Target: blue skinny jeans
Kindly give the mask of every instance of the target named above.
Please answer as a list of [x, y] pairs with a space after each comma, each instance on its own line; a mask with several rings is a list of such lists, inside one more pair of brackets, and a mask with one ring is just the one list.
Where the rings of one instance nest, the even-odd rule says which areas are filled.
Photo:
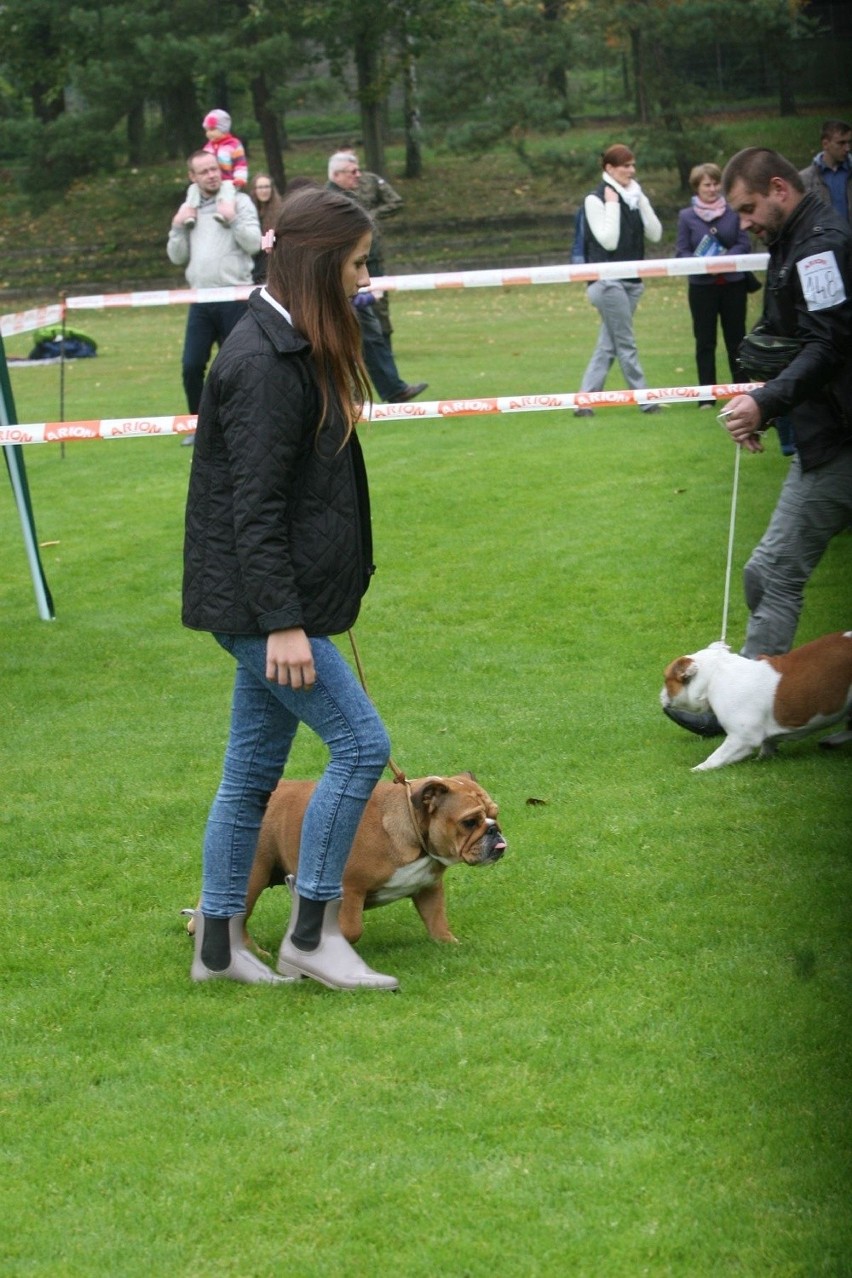
[[314, 730], [331, 752], [329, 761], [308, 805], [302, 829], [297, 887], [299, 894], [315, 900], [330, 900], [340, 896], [343, 871], [363, 810], [390, 756], [390, 741], [377, 712], [333, 642], [325, 636], [310, 638], [317, 678], [311, 691], [296, 691], [265, 679], [266, 637], [217, 634], [213, 637], [237, 660], [229, 736], [221, 782], [211, 808], [204, 836], [202, 912], [210, 917], [229, 917], [244, 910], [247, 886], [261, 824], [270, 794], [281, 778], [299, 722]]

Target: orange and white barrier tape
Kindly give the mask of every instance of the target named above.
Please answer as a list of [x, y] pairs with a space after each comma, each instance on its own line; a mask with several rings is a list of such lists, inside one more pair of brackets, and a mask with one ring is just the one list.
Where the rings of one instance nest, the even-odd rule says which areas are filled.
[[110, 294], [100, 294], [67, 298], [65, 303], [68, 310], [89, 310], [96, 309], [148, 307], [202, 303], [226, 302], [247, 299], [260, 285], [250, 284], [204, 289], [177, 289], [146, 292], [140, 291]]
[[0, 446], [58, 442], [62, 443], [83, 440], [131, 438], [194, 434], [197, 420], [196, 415], [177, 415], [171, 416], [80, 420], [76, 421], [15, 424], [0, 428]]
[[0, 316], [0, 334], [4, 338], [62, 322], [63, 316], [63, 308], [61, 304], [54, 304], [46, 306], [35, 308], [22, 312]]
[[[366, 421], [443, 419], [464, 416], [495, 415], [586, 408], [611, 408], [670, 403], [686, 403], [729, 398], [758, 388], [763, 383], [745, 383], [681, 387], [488, 397], [418, 402], [375, 404], [363, 414]], [[190, 415], [126, 418], [18, 424], [0, 428], [0, 446], [102, 439], [134, 438], [193, 434], [196, 428], [197, 417]]]
[[[647, 259], [631, 262], [610, 262], [375, 277], [371, 282], [372, 290], [392, 292], [567, 283], [586, 283], [601, 279], [680, 277], [691, 274], [722, 274], [738, 271], [765, 270], [768, 253], [722, 257]], [[257, 285], [245, 285], [208, 289], [180, 289], [99, 294], [67, 298], [64, 304], [67, 310], [91, 310], [115, 308], [165, 306], [197, 303], [245, 300]], [[60, 322], [64, 313], [60, 305], [0, 317], [0, 332], [4, 337]]]
[[670, 403], [691, 403], [729, 398], [758, 388], [763, 383], [744, 383], [686, 387], [627, 389], [548, 394], [483, 397], [425, 402], [410, 401], [403, 404], [375, 403], [363, 416], [369, 421], [404, 420], [479, 415], [524, 413], [542, 411], [609, 408]]
[[768, 253], [753, 254], [689, 258], [646, 259], [630, 262], [605, 262], [517, 268], [376, 277], [371, 280], [371, 289], [382, 291], [402, 291], [587, 282], [632, 278], [640, 279], [705, 274], [714, 275], [766, 269]]

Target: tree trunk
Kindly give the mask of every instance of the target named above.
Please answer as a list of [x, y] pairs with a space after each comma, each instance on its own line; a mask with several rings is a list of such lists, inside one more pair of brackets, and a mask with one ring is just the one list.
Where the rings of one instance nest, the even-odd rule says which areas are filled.
[[143, 162], [145, 129], [144, 102], [139, 102], [134, 104], [129, 108], [127, 116], [127, 134], [128, 162], [133, 167], [139, 167]]
[[369, 31], [361, 29], [356, 32], [353, 51], [357, 76], [357, 95], [359, 104], [365, 157], [365, 169], [385, 177], [385, 163], [381, 97], [378, 86], [378, 55]]
[[66, 107], [64, 90], [55, 88], [50, 85], [37, 82], [31, 88], [31, 101], [34, 117], [44, 124], [48, 124], [56, 120], [64, 114]]
[[779, 115], [784, 118], [798, 115], [793, 79], [784, 74], [783, 67], [779, 85]]
[[282, 155], [282, 140], [278, 117], [270, 105], [270, 93], [265, 74], [261, 72], [251, 80], [251, 92], [255, 118], [260, 129], [268, 173], [280, 192], [284, 191], [286, 183], [286, 175]]
[[659, 111], [665, 131], [671, 144], [680, 182], [681, 189], [685, 191], [689, 189], [689, 177], [693, 162], [693, 145], [687, 137], [679, 100], [670, 90], [668, 77], [664, 77], [662, 81], [656, 85], [656, 98], [659, 104]]
[[[562, 99], [567, 107], [568, 91], [567, 69], [563, 63], [549, 67], [547, 74], [547, 85], [555, 95]], [[556, 25], [563, 20], [565, 4], [563, 0], [544, 0], [542, 7], [542, 15], [545, 25], [549, 24]], [[566, 118], [570, 118], [566, 111]]]
[[200, 125], [203, 113], [199, 106], [195, 90], [190, 77], [175, 80], [167, 92], [162, 93], [161, 106], [163, 121], [163, 129], [168, 158], [183, 157], [201, 148], [202, 143], [199, 139]]
[[641, 28], [630, 28], [631, 56], [634, 80], [635, 110], [637, 121], [642, 124], [647, 124], [649, 120], [647, 93], [644, 66], [644, 53]]
[[787, 63], [787, 58], [779, 58], [777, 63], [778, 69], [778, 115], [798, 115], [798, 110], [796, 104], [796, 89], [792, 87], [796, 82], [796, 75], [792, 73], [795, 68]]
[[403, 65], [402, 70], [404, 103], [405, 153], [405, 164], [404, 177], [409, 178], [420, 178], [422, 174], [422, 156], [420, 114], [418, 104], [416, 63], [409, 46], [408, 37], [403, 36]]

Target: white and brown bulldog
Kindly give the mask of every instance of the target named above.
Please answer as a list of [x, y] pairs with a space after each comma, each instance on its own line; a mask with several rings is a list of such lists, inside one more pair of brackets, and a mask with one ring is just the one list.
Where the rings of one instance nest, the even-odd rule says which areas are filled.
[[[364, 910], [410, 896], [432, 939], [447, 942], [456, 941], [446, 917], [443, 877], [447, 868], [457, 864], [484, 865], [499, 861], [507, 846], [497, 821], [498, 807], [470, 773], [447, 777], [433, 776], [411, 781], [410, 803], [404, 784], [386, 781], [378, 783], [364, 811], [344, 870], [339, 921], [342, 933], [351, 944], [362, 936]], [[247, 893], [246, 914], [248, 919], [262, 890], [284, 882], [287, 875], [296, 873], [303, 815], [316, 784], [311, 781], [283, 780], [273, 792], [262, 824]]]
[[773, 754], [779, 739], [798, 739], [840, 720], [852, 712], [852, 631], [831, 633], [779, 656], [759, 656], [755, 661], [731, 652], [724, 643], [716, 643], [696, 653], [677, 658], [666, 667], [660, 699], [664, 708], [670, 707], [695, 712], [712, 710], [727, 735], [722, 744], [692, 771], [709, 770], [740, 761], [760, 746], [760, 758]]

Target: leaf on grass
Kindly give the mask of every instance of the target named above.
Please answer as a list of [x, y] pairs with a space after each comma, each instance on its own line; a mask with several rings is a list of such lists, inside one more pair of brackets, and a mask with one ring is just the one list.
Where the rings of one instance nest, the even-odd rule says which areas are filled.
[[525, 802], [527, 806], [546, 806], [548, 800], [536, 797], [528, 797]]

